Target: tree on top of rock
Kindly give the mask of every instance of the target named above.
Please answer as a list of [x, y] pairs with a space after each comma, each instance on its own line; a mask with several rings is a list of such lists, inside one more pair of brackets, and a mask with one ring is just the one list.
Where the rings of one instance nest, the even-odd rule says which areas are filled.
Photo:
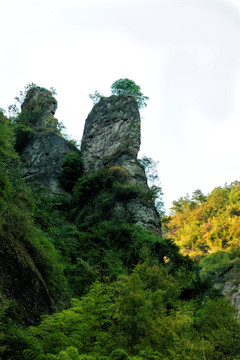
[[120, 79], [115, 82], [111, 85], [112, 94], [114, 95], [127, 94], [133, 95], [136, 99], [139, 109], [143, 108], [147, 106], [146, 101], [150, 99], [142, 93], [139, 85], [135, 84], [135, 82], [129, 79], [125, 78], [126, 79]]

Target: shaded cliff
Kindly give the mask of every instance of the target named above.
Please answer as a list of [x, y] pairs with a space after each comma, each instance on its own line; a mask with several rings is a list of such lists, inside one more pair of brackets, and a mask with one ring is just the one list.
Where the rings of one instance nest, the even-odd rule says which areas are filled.
[[[148, 193], [149, 190], [144, 169], [137, 158], [140, 147], [141, 139], [141, 128], [140, 117], [135, 97], [124, 94], [100, 99], [99, 103], [94, 106], [87, 119], [86, 119], [81, 148], [81, 154], [85, 173], [92, 173], [105, 168], [110, 168], [117, 166], [125, 170], [127, 174], [127, 183], [140, 189], [142, 193]], [[115, 205], [115, 216], [121, 218], [124, 213], [132, 217], [133, 222], [145, 228], [156, 232], [160, 232], [159, 217], [152, 200], [142, 196], [137, 196], [126, 201], [118, 201]]]
[[[44, 88], [33, 86], [26, 93], [21, 108], [21, 112], [14, 120], [14, 128], [9, 120], [0, 112], [0, 126], [1, 130], [0, 143], [0, 180], [1, 186], [0, 195], [0, 235], [0, 306], [2, 295], [4, 299], [14, 300], [25, 323], [30, 324], [38, 322], [41, 315], [52, 312], [57, 301], [56, 297], [52, 299], [54, 283], [58, 275], [63, 276], [59, 265], [55, 264], [55, 270], [51, 262], [54, 258], [57, 262], [57, 252], [40, 229], [44, 226], [41, 214], [46, 209], [39, 209], [40, 215], [38, 216], [34, 196], [25, 185], [23, 179], [33, 187], [43, 189], [45, 193], [53, 195], [65, 194], [61, 184], [60, 177], [63, 162], [66, 155], [71, 152], [79, 152], [76, 147], [62, 137], [59, 130], [59, 123], [54, 116], [57, 106], [57, 102], [50, 91]], [[49, 278], [49, 274], [56, 271], [57, 265], [57, 275], [55, 280]], [[13, 148], [19, 153], [19, 159]], [[36, 216], [39, 223], [35, 223]]]
[[60, 181], [61, 167], [66, 154], [72, 152], [79, 152], [76, 148], [62, 137], [53, 132], [40, 132], [35, 134], [21, 153], [22, 170], [23, 176], [27, 182], [30, 182], [50, 193], [56, 195], [62, 194], [63, 190]]
[[0, 234], [0, 240], [1, 244], [0, 251], [0, 293], [4, 295], [5, 298], [16, 300], [21, 313], [19, 316], [24, 316], [24, 323], [31, 324], [38, 322], [42, 314], [47, 314], [53, 311], [54, 306], [45, 283], [33, 260], [22, 243], [18, 239], [11, 236], [11, 234]]
[[[33, 259], [33, 253], [38, 251], [41, 252], [41, 245], [37, 238], [33, 227], [31, 201], [19, 170], [19, 160], [14, 148], [14, 138], [13, 127], [10, 121], [0, 112], [0, 200], [0, 310], [8, 300], [17, 303], [17, 315], [20, 320], [28, 324], [35, 323], [40, 320], [40, 315], [44, 313], [50, 313], [53, 309], [53, 303], [45, 282]], [[14, 312], [11, 307], [10, 316], [14, 316]], [[0, 324], [3, 312], [0, 311]]]

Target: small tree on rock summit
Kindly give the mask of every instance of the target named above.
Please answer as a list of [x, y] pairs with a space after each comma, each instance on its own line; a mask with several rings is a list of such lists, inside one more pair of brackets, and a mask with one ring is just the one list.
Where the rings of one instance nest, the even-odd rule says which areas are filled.
[[115, 82], [111, 85], [112, 94], [114, 95], [127, 94], [133, 95], [136, 99], [139, 109], [143, 108], [147, 106], [146, 101], [150, 99], [146, 96], [144, 96], [139, 85], [135, 84], [135, 82], [129, 79], [125, 78], [126, 79], [120, 79]]

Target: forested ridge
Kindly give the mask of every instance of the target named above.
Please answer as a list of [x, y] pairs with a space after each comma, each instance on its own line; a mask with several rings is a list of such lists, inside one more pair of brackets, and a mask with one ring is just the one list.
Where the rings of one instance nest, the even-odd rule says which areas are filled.
[[[126, 213], [119, 219], [113, 214], [113, 204], [138, 197], [148, 202], [155, 202], [154, 188], [145, 191], [128, 183], [125, 169], [117, 165], [87, 174], [83, 172], [81, 154], [77, 149], [66, 154], [60, 172], [60, 181], [65, 192], [59, 195], [48, 194], [44, 189], [25, 182], [22, 176], [21, 151], [34, 135], [42, 108], [28, 108], [7, 118], [1, 111], [0, 116], [0, 235], [2, 245], [0, 251], [1, 259], [14, 269], [11, 259], [17, 258], [23, 269], [28, 267], [41, 284], [43, 297], [49, 304], [45, 312], [36, 301], [35, 314], [43, 315], [41, 320], [31, 314], [24, 296], [18, 297], [20, 289], [14, 290], [17, 285], [4, 271], [4, 265], [0, 270], [5, 282], [0, 286], [0, 358], [4, 359], [121, 360], [129, 359], [140, 360], [201, 360], [236, 360], [240, 351], [240, 329], [236, 308], [223, 296], [221, 286], [216, 286], [216, 280], [222, 284], [227, 273], [237, 276], [239, 265], [239, 225], [240, 186], [237, 181], [223, 188], [217, 188], [207, 197], [197, 190], [192, 199], [182, 198], [174, 203], [172, 217], [162, 218], [163, 236], [136, 225]], [[61, 126], [48, 114], [50, 127], [42, 130], [44, 134], [49, 131], [61, 134]], [[36, 287], [36, 279], [29, 286]], [[29, 125], [35, 120], [35, 128]], [[11, 287], [4, 288], [10, 282]]]
[[204, 195], [199, 189], [194, 192], [191, 197], [188, 195], [173, 202], [172, 212], [172, 216], [167, 220], [165, 229], [167, 233], [179, 247], [182, 254], [188, 255], [198, 263], [201, 276], [204, 278], [209, 276], [214, 280], [215, 285], [222, 290], [227, 282], [231, 284], [233, 293], [234, 288], [233, 284], [235, 284], [235, 293], [239, 283], [240, 257], [240, 185], [239, 181], [235, 181], [230, 184], [226, 184], [222, 187], [216, 187], [209, 195]]

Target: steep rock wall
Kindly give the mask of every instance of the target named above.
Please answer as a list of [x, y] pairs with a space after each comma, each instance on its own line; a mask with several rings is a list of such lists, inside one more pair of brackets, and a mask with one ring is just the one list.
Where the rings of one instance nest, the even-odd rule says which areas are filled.
[[[99, 103], [94, 106], [87, 119], [86, 119], [81, 148], [81, 153], [85, 173], [91, 173], [99, 170], [103, 168], [109, 168], [113, 166], [119, 166], [127, 172], [128, 176], [128, 183], [140, 187], [144, 192], [148, 192], [149, 190], [144, 169], [137, 158], [140, 147], [141, 139], [141, 135], [140, 116], [135, 98], [129, 95], [124, 94], [100, 99]], [[119, 201], [115, 206], [115, 216], [120, 218], [125, 213], [130, 214], [134, 223], [153, 231], [160, 233], [159, 216], [152, 201], [140, 197], [124, 202]]]
[[42, 188], [49, 193], [57, 195], [62, 193], [63, 191], [60, 181], [60, 176], [61, 168], [65, 155], [70, 152], [78, 152], [77, 148], [54, 132], [41, 132], [35, 134], [21, 153], [22, 170], [23, 176], [27, 182], [33, 183], [37, 186]]
[[[22, 131], [17, 134], [22, 142], [20, 155], [23, 177], [28, 181], [34, 183], [39, 187], [50, 193], [59, 194], [63, 191], [59, 180], [59, 176], [63, 159], [67, 152], [78, 151], [75, 147], [63, 138], [57, 132], [57, 120], [53, 116], [56, 110], [57, 102], [48, 90], [38, 87], [34, 87], [29, 90], [22, 105], [22, 112], [19, 117], [19, 123], [15, 126]], [[26, 324], [31, 325], [38, 323], [42, 314], [51, 314], [55, 306], [51, 298], [44, 280], [33, 259], [33, 254], [36, 250], [31, 247], [30, 243], [24, 241], [16, 236], [2, 231], [0, 235], [0, 295], [7, 299], [15, 300]], [[31, 134], [26, 140], [24, 131]]]
[[136, 102], [132, 96], [126, 95], [122, 95], [120, 96], [112, 96], [108, 98], [102, 98], [93, 108], [86, 121], [82, 140], [81, 151], [84, 162], [84, 168], [85, 172], [90, 172], [98, 170], [108, 165], [112, 157], [119, 158], [120, 153], [128, 152], [135, 159], [137, 155], [140, 147], [140, 117]]
[[[222, 292], [226, 297], [236, 308], [238, 317], [240, 316], [240, 284], [239, 280], [233, 279], [235, 280], [230, 279], [225, 283], [223, 287]], [[231, 275], [231, 272], [230, 273]]]

